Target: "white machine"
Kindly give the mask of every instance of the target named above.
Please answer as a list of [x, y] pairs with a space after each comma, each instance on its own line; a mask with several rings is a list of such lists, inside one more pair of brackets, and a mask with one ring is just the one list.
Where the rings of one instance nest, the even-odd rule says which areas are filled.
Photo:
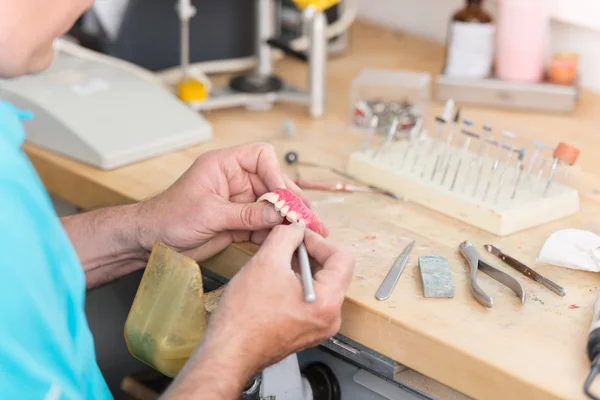
[[0, 80], [0, 97], [23, 109], [33, 111], [34, 119], [26, 122], [26, 139], [31, 143], [101, 169], [111, 169], [208, 141], [212, 138], [212, 129], [202, 116], [192, 110], [160, 84], [150, 73], [131, 64], [87, 50], [69, 42], [59, 41], [55, 59], [50, 68], [42, 73], [9, 80]]
[[[203, 110], [241, 106], [253, 109], [260, 108], [269, 108], [274, 102], [285, 102], [303, 105], [307, 107], [311, 116], [320, 117], [325, 113], [326, 97], [326, 73], [329, 38], [337, 32], [327, 25], [325, 11], [340, 0], [292, 0], [302, 11], [302, 25], [307, 37], [288, 42], [274, 37], [273, 20], [273, 0], [254, 0], [256, 8], [255, 16], [256, 20], [255, 46], [256, 50], [256, 65], [252, 73], [234, 77], [229, 83], [228, 87], [204, 91], [191, 76], [189, 61], [189, 20], [196, 14], [196, 10], [191, 4], [191, 0], [179, 0], [178, 5], [178, 12], [181, 22], [181, 58], [182, 80], [179, 84], [179, 97], [194, 109]], [[308, 63], [308, 78], [305, 90], [296, 88], [284, 82], [273, 73], [271, 46]], [[348, 17], [338, 22], [335, 28], [342, 27], [342, 33], [354, 21], [357, 6], [354, 2], [354, 7], [345, 13]], [[307, 50], [305, 55], [298, 48]]]

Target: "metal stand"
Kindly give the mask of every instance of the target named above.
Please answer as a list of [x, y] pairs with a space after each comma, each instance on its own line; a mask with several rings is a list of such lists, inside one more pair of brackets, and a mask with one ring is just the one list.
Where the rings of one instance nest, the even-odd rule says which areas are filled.
[[272, 0], [256, 0], [257, 11], [256, 16], [257, 31], [256, 29], [257, 65], [252, 74], [234, 77], [231, 81], [228, 88], [216, 89], [212, 90], [207, 99], [202, 101], [194, 101], [186, 103], [192, 108], [199, 111], [240, 106], [245, 106], [249, 108], [270, 107], [276, 102], [285, 102], [308, 106], [310, 115], [314, 117], [320, 117], [325, 113], [326, 91], [325, 83], [327, 57], [326, 18], [323, 12], [316, 11], [314, 7], [308, 7], [304, 10], [303, 15], [310, 40], [308, 59], [309, 68], [307, 90], [303, 91], [286, 84], [273, 74], [272, 69], [270, 38], [271, 32], [269, 21], [272, 17], [271, 8]]

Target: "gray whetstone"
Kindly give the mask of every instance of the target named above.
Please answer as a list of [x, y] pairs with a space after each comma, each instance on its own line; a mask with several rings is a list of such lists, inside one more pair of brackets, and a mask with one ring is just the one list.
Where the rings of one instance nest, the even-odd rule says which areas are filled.
[[424, 297], [429, 298], [454, 298], [454, 287], [447, 259], [439, 256], [421, 256], [419, 259], [419, 265], [423, 287]]

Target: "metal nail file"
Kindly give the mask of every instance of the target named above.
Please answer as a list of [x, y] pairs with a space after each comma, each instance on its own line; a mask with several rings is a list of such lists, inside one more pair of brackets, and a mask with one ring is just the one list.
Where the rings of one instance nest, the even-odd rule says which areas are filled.
[[410, 253], [415, 241], [413, 240], [403, 251], [394, 263], [391, 269], [380, 287], [376, 293], [375, 297], [379, 300], [385, 300], [389, 298], [395, 286], [407, 263]]
[[528, 267], [519, 261], [505, 254], [499, 249], [492, 245], [488, 244], [484, 246], [485, 250], [494, 255], [510, 266], [529, 278], [545, 286], [552, 291], [561, 296], [567, 295], [565, 289]]

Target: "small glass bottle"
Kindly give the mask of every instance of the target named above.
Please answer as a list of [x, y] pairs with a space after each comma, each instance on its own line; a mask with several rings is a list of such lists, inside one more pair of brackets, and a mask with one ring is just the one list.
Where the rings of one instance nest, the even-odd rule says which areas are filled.
[[445, 75], [451, 77], [481, 79], [486, 78], [491, 75], [494, 58], [495, 36], [495, 26], [492, 18], [482, 7], [482, 0], [466, 0], [466, 6], [454, 14], [449, 27], [446, 52]]

